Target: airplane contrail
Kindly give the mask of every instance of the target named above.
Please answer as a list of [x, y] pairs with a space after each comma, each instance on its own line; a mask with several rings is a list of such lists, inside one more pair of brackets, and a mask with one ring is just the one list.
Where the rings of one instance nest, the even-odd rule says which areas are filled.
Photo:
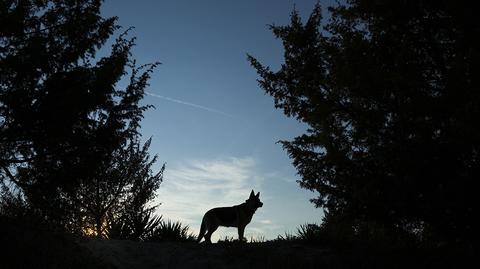
[[223, 115], [229, 117], [234, 117], [234, 116], [228, 113], [218, 110], [200, 105], [191, 103], [176, 99], [160, 95], [148, 92], [145, 92], [145, 94], [151, 96], [166, 100], [172, 102], [184, 105], [190, 106], [196, 108]]

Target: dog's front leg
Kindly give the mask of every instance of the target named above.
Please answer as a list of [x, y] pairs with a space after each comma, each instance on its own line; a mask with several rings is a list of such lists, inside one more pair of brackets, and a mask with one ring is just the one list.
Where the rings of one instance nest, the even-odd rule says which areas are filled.
[[238, 233], [239, 241], [242, 242], [243, 242], [244, 232], [245, 226], [241, 225], [238, 228]]

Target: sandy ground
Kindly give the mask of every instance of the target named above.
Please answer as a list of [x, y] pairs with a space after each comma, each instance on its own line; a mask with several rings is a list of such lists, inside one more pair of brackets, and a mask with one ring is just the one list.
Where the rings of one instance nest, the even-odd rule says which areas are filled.
[[113, 267], [118, 269], [129, 268], [249, 268], [319, 268], [318, 265], [328, 263], [328, 251], [305, 246], [268, 243], [248, 243], [240, 244], [236, 243], [205, 245], [204, 244], [167, 242], [163, 243], [147, 243], [122, 240], [110, 240], [84, 239], [80, 244], [90, 249], [93, 254]]

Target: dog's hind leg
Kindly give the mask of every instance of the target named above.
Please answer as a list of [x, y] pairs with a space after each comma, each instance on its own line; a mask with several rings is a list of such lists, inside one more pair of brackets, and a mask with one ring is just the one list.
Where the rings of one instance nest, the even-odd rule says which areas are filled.
[[199, 243], [204, 235], [205, 235], [206, 231], [206, 225], [205, 216], [202, 220], [199, 234], [197, 239], [197, 243]]
[[219, 225], [211, 225], [207, 227], [208, 230], [206, 234], [205, 235], [205, 241], [210, 244], [212, 243], [211, 240], [211, 235], [217, 230], [218, 226]]

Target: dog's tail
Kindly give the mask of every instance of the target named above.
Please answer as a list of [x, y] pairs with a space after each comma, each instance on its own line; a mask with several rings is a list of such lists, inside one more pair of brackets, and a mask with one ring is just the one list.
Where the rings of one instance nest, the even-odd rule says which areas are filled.
[[206, 224], [205, 215], [202, 220], [199, 234], [197, 239], [197, 243], [199, 243], [204, 236], [206, 232]]

